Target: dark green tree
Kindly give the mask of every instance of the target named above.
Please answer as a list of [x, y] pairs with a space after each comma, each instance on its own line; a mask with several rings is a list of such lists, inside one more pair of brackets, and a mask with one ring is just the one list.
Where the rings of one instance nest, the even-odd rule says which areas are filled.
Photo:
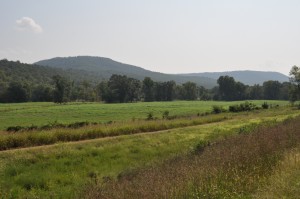
[[295, 65], [291, 68], [289, 75], [290, 73], [290, 80], [291, 84], [290, 89], [290, 101], [293, 102], [299, 99], [300, 93], [300, 67], [299, 67]]
[[195, 83], [191, 82], [187, 82], [182, 85], [182, 90], [181, 94], [182, 99], [187, 100], [196, 100], [198, 96], [198, 94], [197, 85]]
[[4, 95], [4, 101], [11, 103], [12, 102], [18, 103], [21, 102], [25, 102], [27, 101], [29, 97], [28, 98], [28, 93], [26, 89], [24, 87], [20, 82], [11, 82], [8, 87], [5, 94]]
[[271, 81], [267, 81], [263, 83], [263, 89], [264, 99], [270, 100], [274, 100], [279, 99], [280, 89], [281, 85], [280, 82], [276, 81], [269, 80]]
[[35, 87], [32, 92], [31, 100], [35, 102], [48, 102], [53, 101], [53, 89], [51, 87], [43, 85], [39, 85]]
[[104, 81], [100, 83], [97, 87], [98, 95], [101, 101], [106, 101], [104, 102], [110, 103], [114, 102], [114, 100], [112, 92], [109, 88], [108, 86], [108, 82]]
[[132, 78], [128, 78], [128, 90], [126, 100], [128, 102], [138, 101], [140, 99], [141, 91], [141, 82], [139, 80]]
[[149, 77], [145, 77], [142, 83], [142, 92], [144, 97], [144, 101], [149, 102], [154, 101], [154, 81]]
[[235, 85], [236, 83], [233, 77], [225, 76], [220, 76], [217, 81], [217, 82], [219, 85], [219, 93], [221, 100], [230, 101], [235, 100]]
[[254, 85], [248, 88], [248, 99], [257, 100], [259, 100], [263, 98], [263, 90], [262, 86], [261, 86], [257, 84]]
[[234, 99], [232, 100], [244, 100], [246, 97], [246, 93], [247, 85], [246, 87], [243, 83], [239, 82], [236, 82], [234, 88], [235, 88]]
[[53, 93], [53, 101], [56, 103], [61, 103], [69, 101], [70, 93], [71, 89], [71, 85], [69, 81], [65, 78], [59, 75], [54, 75], [53, 78], [55, 89]]
[[164, 85], [165, 89], [164, 87], [165, 93], [165, 100], [163, 101], [170, 101], [174, 100], [175, 96], [175, 89], [176, 85], [175, 81], [166, 81], [168, 82], [164, 82]]
[[285, 82], [281, 83], [279, 94], [279, 98], [277, 99], [282, 100], [289, 100], [290, 92], [291, 83], [289, 82]]
[[173, 81], [169, 81], [165, 82], [155, 82], [154, 90], [155, 100], [158, 101], [171, 101], [175, 99], [175, 93], [176, 83]]
[[126, 102], [127, 93], [129, 90], [129, 83], [128, 78], [124, 75], [112, 75], [109, 80], [108, 83], [108, 88], [110, 89], [112, 96], [112, 102], [117, 102], [122, 103]]

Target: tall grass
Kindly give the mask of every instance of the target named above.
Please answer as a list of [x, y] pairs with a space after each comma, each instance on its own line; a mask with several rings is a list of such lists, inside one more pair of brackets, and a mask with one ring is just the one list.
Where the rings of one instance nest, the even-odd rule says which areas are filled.
[[231, 116], [221, 115], [209, 115], [211, 116], [199, 117], [190, 117], [182, 118], [171, 120], [166, 120], [144, 121], [142, 120], [123, 123], [122, 122], [109, 124], [103, 124], [88, 126], [82, 128], [76, 129], [64, 129], [66, 128], [48, 130], [38, 131], [32, 130], [34, 131], [16, 132], [15, 133], [9, 132], [5, 132], [0, 135], [0, 150], [7, 150], [16, 148], [36, 146], [53, 144], [59, 142], [66, 142], [83, 140], [99, 138], [116, 136], [158, 131], [183, 127], [205, 124], [227, 120]]
[[268, 199], [295, 198], [299, 198], [300, 194], [300, 147], [287, 152], [284, 157], [283, 161], [280, 161], [279, 165], [275, 170], [274, 174], [270, 178], [267, 184], [267, 186], [260, 188], [258, 192], [252, 198], [263, 199]]
[[297, 118], [287, 120], [281, 124], [274, 127], [266, 127], [260, 128], [251, 133], [242, 133], [236, 136], [230, 137], [212, 144], [201, 142], [195, 152], [186, 156], [182, 156], [166, 162], [159, 166], [155, 166], [124, 173], [120, 175], [118, 180], [109, 180], [105, 182], [101, 179], [94, 178], [92, 182], [88, 183], [80, 197], [89, 198], [248, 198], [262, 186], [266, 185], [270, 176], [278, 166], [284, 156], [285, 152], [300, 145], [300, 117]]

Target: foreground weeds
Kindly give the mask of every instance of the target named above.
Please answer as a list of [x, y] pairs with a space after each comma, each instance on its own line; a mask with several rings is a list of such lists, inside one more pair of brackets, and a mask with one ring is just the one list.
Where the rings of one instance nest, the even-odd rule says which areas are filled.
[[258, 193], [254, 194], [254, 198], [261, 199], [279, 199], [284, 198], [295, 199], [299, 198], [300, 194], [300, 148], [292, 150], [285, 154], [284, 159], [280, 161], [279, 166], [275, 169], [274, 173], [270, 178], [266, 186], [259, 189]]
[[[280, 168], [286, 170], [281, 165], [293, 160], [293, 158], [285, 160], [283, 158], [286, 152], [298, 146], [300, 142], [300, 117], [294, 119], [290, 119], [285, 121], [281, 124], [271, 127], [264, 127], [257, 129], [252, 133], [242, 133], [214, 143], [201, 142], [193, 153], [175, 158], [160, 165], [132, 171], [128, 171], [119, 175], [118, 180], [105, 180], [94, 178], [91, 182], [86, 185], [81, 197], [88, 198], [250, 198], [262, 187], [268, 184], [270, 177]], [[296, 192], [293, 192], [288, 195], [289, 198], [297, 198]], [[264, 191], [267, 192], [273, 189], [269, 187]], [[269, 186], [276, 188], [272, 184]], [[279, 193], [279, 198], [282, 198]]]

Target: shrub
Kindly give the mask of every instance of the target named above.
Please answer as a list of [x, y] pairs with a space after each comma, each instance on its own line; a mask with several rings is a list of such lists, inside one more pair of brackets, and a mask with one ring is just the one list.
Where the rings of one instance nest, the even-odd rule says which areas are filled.
[[196, 153], [202, 153], [204, 151], [205, 147], [210, 146], [210, 142], [209, 141], [201, 140], [196, 144], [194, 151]]
[[12, 132], [16, 132], [21, 130], [25, 128], [24, 127], [18, 126], [11, 126], [7, 128], [6, 131]]
[[229, 106], [229, 111], [232, 112], [239, 112], [240, 110], [239, 106], [237, 105], [233, 105]]
[[222, 106], [213, 105], [215, 106], [212, 106], [212, 110], [213, 108], [212, 113], [218, 114], [226, 111], [224, 109]]
[[168, 119], [169, 117], [169, 111], [167, 110], [163, 112], [162, 117], [164, 119]]
[[87, 122], [78, 122], [72, 123], [66, 126], [69, 128], [78, 128], [90, 125], [90, 123], [86, 121]]
[[153, 114], [153, 112], [152, 114], [151, 112], [147, 114], [147, 120], [153, 120], [154, 119]]
[[257, 109], [256, 105], [250, 102], [244, 102], [244, 103], [237, 105], [233, 105], [229, 106], [229, 111], [231, 112], [235, 112], [250, 111], [255, 110]]
[[269, 107], [268, 103], [266, 102], [265, 101], [262, 105], [263, 110], [264, 109], [268, 109]]

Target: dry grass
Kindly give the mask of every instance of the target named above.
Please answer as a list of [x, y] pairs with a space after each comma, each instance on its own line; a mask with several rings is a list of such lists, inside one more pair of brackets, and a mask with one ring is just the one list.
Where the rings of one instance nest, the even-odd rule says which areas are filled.
[[275, 170], [274, 174], [270, 178], [267, 186], [260, 189], [254, 196], [254, 198], [267, 199], [278, 199], [283, 198], [296, 199], [300, 197], [300, 148], [292, 150], [288, 152]]
[[166, 161], [161, 165], [133, 171], [128, 171], [120, 174], [118, 180], [104, 179], [98, 179], [96, 175], [91, 182], [87, 184], [81, 196], [85, 198], [249, 198], [262, 186], [267, 184], [269, 177], [278, 166], [284, 155], [285, 151], [289, 150], [297, 146], [300, 141], [300, 117], [288, 120], [274, 127], [264, 127], [259, 129], [252, 133], [242, 134], [219, 141], [208, 146], [204, 143], [199, 144], [198, 150], [188, 156], [178, 157], [172, 160]]

